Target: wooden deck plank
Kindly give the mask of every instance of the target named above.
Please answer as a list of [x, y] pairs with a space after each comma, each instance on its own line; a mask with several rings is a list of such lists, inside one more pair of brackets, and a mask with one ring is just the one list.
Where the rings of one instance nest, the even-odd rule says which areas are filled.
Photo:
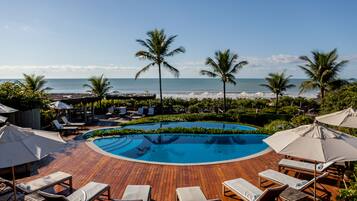
[[[258, 186], [258, 172], [268, 169], [277, 169], [277, 163], [282, 157], [272, 152], [250, 159], [240, 161], [221, 164], [193, 166], [180, 166], [160, 165], [132, 162], [110, 157], [99, 153], [93, 150], [83, 141], [78, 141], [64, 152], [54, 154], [50, 157], [52, 161], [40, 168], [38, 174], [22, 180], [29, 180], [61, 170], [69, 173], [73, 175], [73, 184], [75, 189], [80, 187], [91, 181], [95, 181], [110, 184], [113, 198], [121, 198], [127, 184], [147, 184], [152, 186], [152, 196], [155, 201], [175, 201], [175, 191], [177, 187], [194, 186], [200, 186], [208, 198], [219, 198], [225, 201], [230, 201], [237, 200], [221, 196], [221, 185], [223, 181], [236, 178], [241, 177]], [[337, 188], [329, 185], [328, 188], [333, 194], [333, 198], [336, 194]], [[50, 159], [46, 159], [40, 163], [44, 164]]]

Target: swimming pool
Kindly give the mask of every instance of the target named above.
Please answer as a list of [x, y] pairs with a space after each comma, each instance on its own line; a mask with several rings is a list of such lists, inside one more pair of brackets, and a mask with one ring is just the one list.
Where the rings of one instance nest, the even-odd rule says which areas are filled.
[[129, 129], [133, 129], [152, 130], [162, 128], [173, 128], [178, 127], [189, 128], [198, 127], [212, 129], [236, 130], [256, 130], [256, 128], [249, 126], [238, 124], [229, 123], [215, 122], [159, 122], [155, 123], [148, 123], [125, 126], [123, 128]]
[[[166, 134], [145, 134], [125, 135], [100, 138], [96, 139], [91, 143], [92, 147], [101, 152], [116, 157], [137, 161], [153, 163], [176, 164], [191, 164], [214, 163], [233, 160], [237, 160], [255, 155], [269, 148], [262, 140], [268, 136], [264, 134], [188, 134], [183, 133], [177, 134]], [[188, 128], [197, 127], [230, 130], [256, 130], [256, 128], [243, 125], [218, 122], [160, 122], [158, 123], [152, 123], [138, 124], [115, 128], [111, 128], [108, 130], [117, 129], [134, 129], [151, 130], [161, 128], [166, 128], [183, 127]]]

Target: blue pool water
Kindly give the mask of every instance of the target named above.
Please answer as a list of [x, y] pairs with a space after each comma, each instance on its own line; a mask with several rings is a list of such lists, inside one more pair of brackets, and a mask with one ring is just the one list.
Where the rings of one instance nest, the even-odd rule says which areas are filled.
[[248, 126], [237, 124], [233, 124], [217, 122], [159, 122], [157, 123], [152, 123], [138, 124], [126, 126], [123, 128], [131, 129], [135, 129], [150, 130], [162, 128], [170, 128], [179, 127], [188, 128], [199, 127], [213, 129], [235, 130], [256, 130], [256, 128]]
[[[131, 159], [153, 162], [172, 163], [199, 163], [216, 162], [242, 158], [265, 150], [268, 146], [262, 140], [268, 136], [264, 134], [214, 134], [216, 135], [208, 134], [139, 134], [135, 135], [126, 135], [104, 138], [98, 138], [92, 142], [104, 151], [112, 154]], [[215, 128], [226, 129], [253, 130], [256, 128], [235, 124], [225, 124], [217, 122], [167, 122], [162, 123], [138, 124], [124, 127], [131, 129], [144, 129], [148, 130], [163, 127], [196, 127]]]

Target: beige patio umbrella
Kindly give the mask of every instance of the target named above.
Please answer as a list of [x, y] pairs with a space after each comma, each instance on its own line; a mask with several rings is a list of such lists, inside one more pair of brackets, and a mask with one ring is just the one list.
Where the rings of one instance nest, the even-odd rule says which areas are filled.
[[[18, 127], [14, 125], [7, 123], [6, 125], [0, 128], [0, 168], [12, 167], [13, 185], [15, 186], [15, 172], [14, 168], [15, 166], [24, 164], [42, 159], [50, 153], [58, 150], [64, 147], [65, 142], [61, 138], [58, 133], [51, 132], [41, 131]], [[14, 190], [14, 197], [16, 201], [16, 187]]]
[[0, 123], [5, 123], [6, 122], [8, 118], [0, 115]]
[[13, 113], [18, 111], [18, 110], [7, 106], [0, 103], [0, 113], [2, 114]]
[[315, 167], [314, 178], [315, 176], [314, 193], [316, 197], [316, 162], [331, 162], [357, 161], [357, 138], [333, 129], [326, 127], [317, 122], [314, 123], [309, 125], [304, 125], [296, 128], [278, 132], [264, 140], [268, 145], [278, 153], [281, 154], [305, 159], [315, 161]]
[[324, 115], [316, 117], [316, 120], [322, 123], [335, 126], [353, 128], [357, 128], [357, 113], [351, 106], [350, 108], [340, 111], [329, 114]]
[[50, 103], [49, 106], [50, 107], [57, 110], [68, 110], [73, 109], [73, 106], [72, 106], [60, 101], [57, 101]]

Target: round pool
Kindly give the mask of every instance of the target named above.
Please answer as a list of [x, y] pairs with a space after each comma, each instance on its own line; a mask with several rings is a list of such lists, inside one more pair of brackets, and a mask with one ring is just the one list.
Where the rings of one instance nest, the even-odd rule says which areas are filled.
[[[112, 156], [135, 161], [151, 163], [182, 165], [208, 164], [239, 160], [261, 154], [268, 150], [268, 146], [262, 140], [268, 136], [264, 134], [195, 134], [181, 133], [171, 134], [144, 134], [124, 135], [109, 137], [97, 138], [90, 144], [97, 150], [101, 152]], [[192, 127], [215, 128], [230, 130], [255, 130], [255, 128], [236, 124], [228, 124], [217, 122], [167, 122], [163, 123], [159, 123], [139, 124], [122, 127], [128, 129], [141, 129], [148, 130], [171, 127]], [[114, 128], [118, 130], [123, 128]]]

